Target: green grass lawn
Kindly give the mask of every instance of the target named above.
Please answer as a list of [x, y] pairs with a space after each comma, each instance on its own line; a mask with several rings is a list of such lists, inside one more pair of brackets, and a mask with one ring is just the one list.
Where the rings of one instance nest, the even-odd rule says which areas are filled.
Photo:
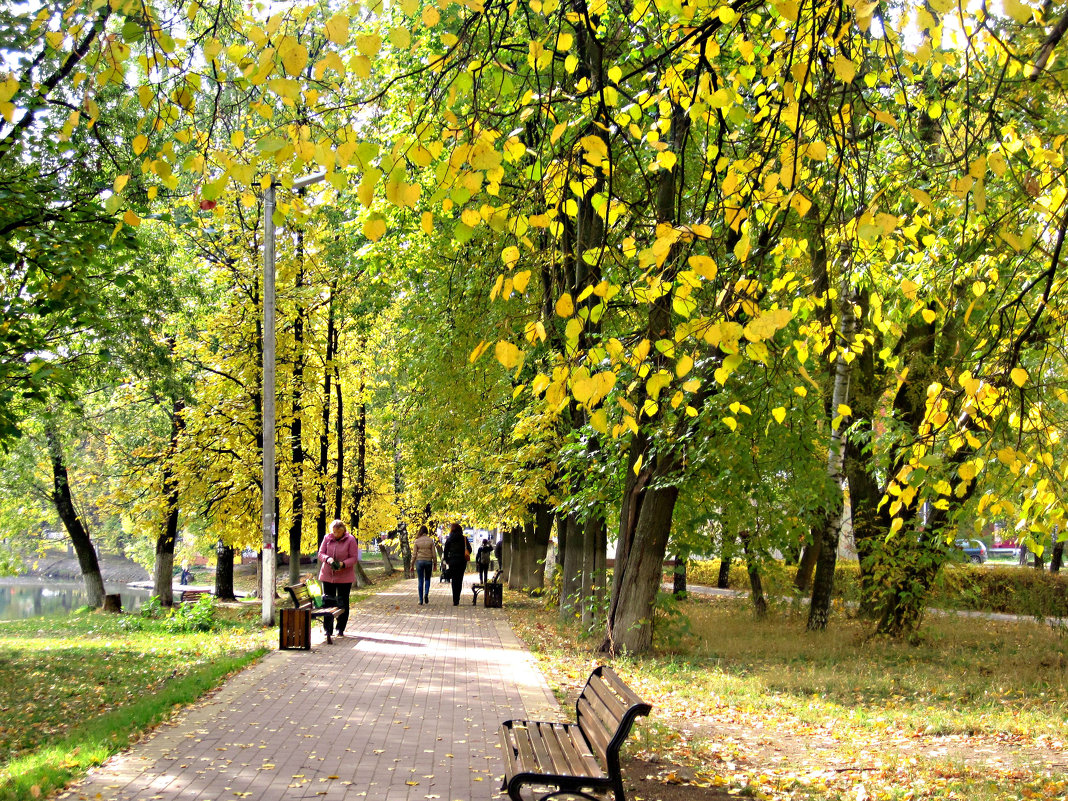
[[254, 613], [219, 611], [213, 631], [183, 634], [169, 630], [162, 621], [88, 611], [67, 616], [0, 623], [0, 755], [0, 801], [22, 801], [48, 794], [124, 747], [144, 730], [166, 718], [176, 706], [190, 703], [263, 653], [276, 635], [253, 624]]
[[[850, 619], [839, 608], [827, 633], [806, 634], [804, 616], [779, 607], [764, 621], [755, 620], [746, 600], [696, 598], [680, 603], [671, 625], [662, 626], [655, 653], [638, 659], [608, 659], [595, 651], [597, 640], [581, 638], [575, 629], [558, 625], [556, 613], [515, 592], [504, 600], [514, 626], [533, 649], [559, 696], [573, 699], [592, 667], [608, 660], [655, 709], [637, 740], [637, 755], [666, 757], [672, 765], [685, 765], [701, 782], [726, 783], [736, 792], [766, 798], [975, 799], [1068, 798], [1068, 778], [1063, 769], [1051, 773], [1035, 757], [1068, 744], [1068, 632], [1031, 622], [1008, 624], [970, 618], [930, 616], [919, 635], [907, 641], [871, 637], [872, 623]], [[831, 740], [829, 751], [811, 752], [808, 745]], [[1002, 755], [992, 767], [977, 755]]]

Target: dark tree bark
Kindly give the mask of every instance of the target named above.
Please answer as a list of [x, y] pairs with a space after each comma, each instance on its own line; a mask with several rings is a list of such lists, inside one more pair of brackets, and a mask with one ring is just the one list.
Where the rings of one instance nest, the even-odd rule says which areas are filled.
[[731, 563], [733, 555], [733, 548], [729, 547], [725, 537], [722, 549], [720, 562], [717, 579], [717, 589], [728, 589]]
[[743, 547], [750, 584], [751, 598], [755, 615], [759, 619], [765, 618], [767, 613], [767, 602], [763, 592], [758, 560], [752, 550], [751, 545], [751, 533], [747, 530], [743, 530], [739, 534]]
[[70, 537], [78, 559], [84, 582], [89, 606], [96, 608], [101, 607], [104, 601], [105, 591], [97, 555], [90, 538], [75, 508], [66, 465], [58, 432], [54, 419], [46, 414], [45, 423], [45, 431], [48, 444], [53, 477], [53, 489], [51, 495], [51, 500]]
[[604, 562], [603, 556], [606, 545], [607, 531], [606, 523], [603, 514], [594, 513], [584, 527], [580, 590], [581, 623], [587, 631], [593, 624], [595, 616], [602, 613], [602, 607], [599, 601], [602, 596], [601, 590], [604, 586], [604, 576], [598, 576], [598, 562]]
[[1059, 538], [1055, 530], [1054, 535], [1055, 542], [1052, 548], [1050, 566], [1050, 572], [1055, 574], [1060, 572], [1063, 560], [1063, 556], [1065, 545], [1065, 539]]
[[675, 564], [673, 570], [673, 587], [672, 592], [677, 597], [681, 597], [687, 593], [687, 574], [688, 560], [686, 556], [678, 552], [674, 558]]
[[329, 437], [331, 417], [332, 383], [335, 368], [336, 344], [335, 301], [334, 297], [335, 279], [332, 284], [328, 301], [326, 341], [326, 350], [323, 374], [323, 395], [321, 425], [319, 440], [319, 460], [316, 484], [316, 537], [317, 547], [321, 545], [327, 533], [327, 490], [329, 471]]
[[[342, 513], [344, 489], [344, 447], [345, 439], [343, 394], [338, 368], [335, 363], [336, 419], [335, 429], [336, 435], [336, 459], [334, 487], [334, 510], [333, 515], [334, 519], [342, 519]], [[358, 532], [359, 527], [353, 529]]]
[[174, 459], [178, 451], [179, 439], [184, 426], [182, 417], [184, 405], [181, 399], [174, 399], [171, 412], [171, 438], [163, 466], [163, 484], [166, 506], [166, 513], [163, 528], [156, 540], [153, 574], [154, 593], [159, 599], [162, 606], [169, 607], [173, 605], [174, 554], [179, 526], [179, 489], [178, 480], [173, 467]]
[[819, 548], [821, 540], [819, 534], [822, 526], [813, 526], [811, 532], [813, 540], [803, 548], [797, 571], [795, 575], [794, 585], [796, 590], [801, 593], [807, 593], [811, 587], [812, 578], [819, 555]]
[[216, 556], [217, 556], [214, 593], [219, 600], [236, 600], [234, 589], [234, 568], [235, 548], [220, 541], [216, 547]]
[[295, 290], [298, 298], [293, 321], [294, 348], [291, 402], [292, 414], [290, 429], [293, 482], [289, 536], [289, 584], [300, 583], [300, 565], [304, 512], [304, 465], [305, 455], [302, 439], [302, 422], [304, 411], [302, 401], [304, 378], [304, 328], [306, 312], [299, 298], [303, 287], [303, 232], [299, 232]]
[[561, 569], [561, 585], [559, 611], [561, 619], [570, 619], [575, 613], [580, 611], [583, 552], [585, 544], [585, 527], [581, 525], [574, 514], [570, 514], [565, 518], [566, 532], [559, 557]]

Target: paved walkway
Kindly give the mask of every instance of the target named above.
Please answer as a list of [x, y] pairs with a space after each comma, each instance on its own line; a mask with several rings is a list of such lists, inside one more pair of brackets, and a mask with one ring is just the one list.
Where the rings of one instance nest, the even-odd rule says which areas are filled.
[[560, 710], [532, 657], [514, 635], [502, 611], [473, 605], [467, 586], [459, 607], [452, 606], [450, 590], [433, 579], [430, 606], [418, 606], [414, 580], [405, 581], [353, 608], [345, 638], [326, 646], [321, 626], [315, 623], [312, 651], [275, 651], [125, 753], [110, 761], [62, 796], [69, 799], [109, 801], [212, 801], [304, 799], [390, 801], [478, 801], [497, 797], [503, 765], [496, 733], [501, 721], [512, 717], [557, 718]]

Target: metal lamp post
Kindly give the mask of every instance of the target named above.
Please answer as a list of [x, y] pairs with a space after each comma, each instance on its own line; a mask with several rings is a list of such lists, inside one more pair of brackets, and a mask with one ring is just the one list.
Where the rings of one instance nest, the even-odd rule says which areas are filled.
[[[276, 570], [277, 523], [274, 512], [276, 491], [275, 474], [275, 432], [276, 338], [275, 334], [276, 316], [275, 271], [276, 249], [274, 214], [276, 202], [275, 192], [277, 184], [273, 180], [264, 193], [263, 350], [262, 447], [263, 468], [262, 551], [261, 591], [262, 605], [262, 625], [269, 626], [274, 625], [274, 605]], [[323, 180], [327, 174], [320, 172], [293, 181], [293, 188], [298, 191]]]

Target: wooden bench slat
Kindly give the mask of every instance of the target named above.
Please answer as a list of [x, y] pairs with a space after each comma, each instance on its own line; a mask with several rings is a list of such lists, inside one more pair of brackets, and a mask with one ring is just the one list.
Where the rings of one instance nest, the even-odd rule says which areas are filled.
[[590, 688], [595, 696], [605, 707], [614, 719], [613, 728], [621, 721], [627, 710], [632, 704], [624, 701], [614, 689], [600, 676], [594, 676], [589, 680]]
[[608, 758], [608, 748], [612, 738], [612, 732], [605, 729], [597, 717], [588, 700], [584, 697], [579, 700], [579, 725], [585, 735], [590, 747], [594, 750], [598, 757], [607, 762]]
[[[501, 726], [500, 733], [502, 748], [505, 754], [506, 766], [505, 777], [515, 775], [518, 771], [518, 767], [516, 761], [516, 751], [514, 733], [512, 726], [512, 721], [507, 721]], [[501, 788], [505, 789], [506, 785]]]
[[540, 724], [542, 731], [542, 736], [545, 743], [553, 773], [561, 775], [575, 772], [573, 762], [569, 760], [561, 743], [559, 731], [563, 728], [563, 724], [551, 723], [544, 723]]
[[632, 688], [625, 684], [615, 671], [610, 666], [602, 666], [601, 669], [600, 677], [610, 685], [613, 691], [619, 695], [630, 708], [636, 705], [644, 705], [645, 703]]
[[517, 760], [521, 766], [537, 765], [534, 755], [533, 746], [531, 742], [530, 731], [527, 725], [517, 726], [513, 726], [513, 734], [516, 740], [517, 752]]
[[558, 734], [561, 747], [567, 756], [572, 768], [570, 772], [576, 775], [583, 775], [593, 778], [606, 779], [607, 775], [603, 766], [599, 764], [593, 754], [580, 729], [576, 726], [559, 726]]
[[528, 726], [527, 732], [529, 733], [534, 755], [533, 763], [544, 768], [551, 767], [551, 773], [559, 773], [553, 761], [548, 745], [546, 735], [551, 736], [552, 723], [535, 722], [532, 726]]

